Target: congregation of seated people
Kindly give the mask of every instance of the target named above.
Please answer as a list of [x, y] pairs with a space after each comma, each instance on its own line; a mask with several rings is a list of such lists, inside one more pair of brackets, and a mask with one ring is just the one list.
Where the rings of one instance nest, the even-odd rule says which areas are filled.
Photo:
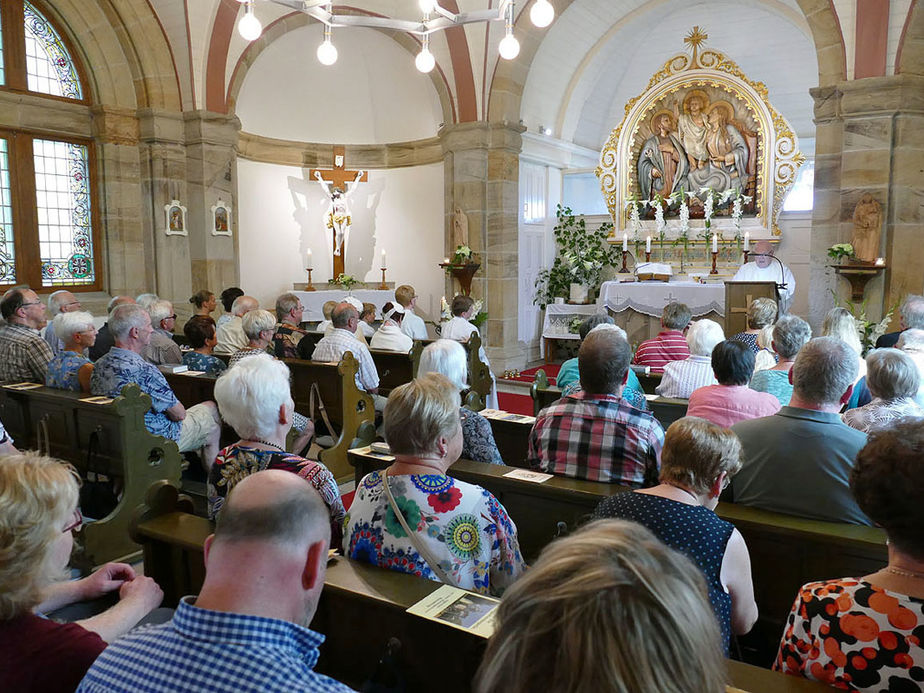
[[[172, 615], [152, 618], [163, 592], [136, 567], [114, 562], [81, 579], [64, 580], [74, 530], [81, 528], [77, 474], [67, 463], [19, 450], [0, 427], [0, 689], [29, 691], [350, 690], [315, 670], [324, 636], [310, 627], [322, 592], [330, 547], [357, 561], [500, 598], [495, 628], [471, 686], [486, 693], [535, 690], [722, 691], [729, 681], [724, 660], [759, 618], [748, 547], [739, 529], [715, 513], [720, 500], [801, 518], [884, 528], [889, 540], [887, 565], [865, 575], [806, 576], [786, 623], [772, 668], [850, 691], [903, 691], [924, 688], [924, 503], [924, 411], [921, 407], [924, 325], [914, 322], [924, 298], [906, 298], [896, 341], [866, 354], [841, 309], [831, 310], [818, 337], [799, 316], [778, 315], [773, 301], [752, 301], [747, 330], [727, 339], [721, 326], [676, 303], [664, 308], [661, 334], [635, 349], [609, 316], [594, 316], [582, 324], [577, 358], [562, 367], [562, 398], [539, 412], [528, 436], [525, 464], [543, 473], [612, 485], [589, 523], [548, 544], [531, 567], [521, 554], [516, 521], [488, 489], [454, 477], [456, 460], [503, 465], [488, 419], [461, 405], [469, 375], [465, 349], [471, 306], [460, 302], [455, 328], [422, 350], [416, 378], [379, 397], [379, 376], [363, 332], [370, 308], [349, 300], [329, 307], [329, 323], [309, 358], [336, 363], [349, 351], [360, 365], [355, 380], [383, 412], [380, 430], [394, 460], [360, 480], [348, 505], [328, 467], [304, 455], [315, 425], [295, 410], [285, 358], [306, 358], [301, 304], [296, 294], [282, 294], [272, 314], [238, 288], [221, 294], [226, 314], [215, 324], [216, 295], [204, 290], [189, 299], [196, 312], [184, 326], [185, 350], [173, 338], [177, 318], [172, 303], [152, 295], [113, 298], [101, 330], [69, 292], [57, 292], [49, 342], [45, 305], [32, 290], [16, 287], [0, 300], [0, 378], [116, 398], [125, 384], [136, 382], [151, 399], [146, 428], [199, 455], [207, 474], [207, 513], [217, 524], [204, 545], [205, 577], [198, 595], [184, 597]], [[405, 352], [416, 293], [409, 287], [381, 310], [382, 325], [369, 336], [370, 346]], [[216, 376], [213, 401], [183, 408], [158, 367], [181, 363]], [[650, 408], [631, 364], [663, 372], [656, 396], [688, 400], [686, 415], [667, 427]], [[54, 620], [56, 609], [115, 593], [116, 604], [78, 621]], [[219, 439], [224, 422], [239, 438], [222, 449]]]

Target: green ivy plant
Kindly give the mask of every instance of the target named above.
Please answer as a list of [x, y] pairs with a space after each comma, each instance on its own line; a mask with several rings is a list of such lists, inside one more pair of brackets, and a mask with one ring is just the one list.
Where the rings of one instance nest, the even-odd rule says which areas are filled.
[[557, 297], [567, 297], [572, 283], [586, 285], [592, 294], [599, 290], [603, 268], [617, 264], [617, 256], [621, 257], [621, 247], [606, 240], [613, 228], [612, 222], [605, 222], [596, 230], [587, 230], [584, 217], [576, 218], [571, 209], [558, 204], [556, 214], [558, 221], [554, 229], [557, 253], [552, 266], [540, 272], [536, 282], [534, 302], [543, 308]]

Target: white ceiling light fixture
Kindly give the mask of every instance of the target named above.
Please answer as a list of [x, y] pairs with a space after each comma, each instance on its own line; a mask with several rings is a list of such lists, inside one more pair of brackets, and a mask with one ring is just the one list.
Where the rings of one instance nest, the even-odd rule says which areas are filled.
[[248, 41], [253, 41], [260, 37], [263, 29], [262, 25], [258, 18], [254, 14], [252, 1], [245, 1], [246, 5], [245, 11], [238, 24], [238, 30], [241, 37]]
[[551, 3], [547, 0], [535, 0], [530, 10], [530, 20], [537, 28], [544, 28], [550, 25], [554, 19], [555, 11]]
[[[321, 64], [332, 65], [337, 61], [337, 50], [330, 40], [330, 27], [365, 27], [400, 31], [419, 37], [424, 45], [423, 50], [414, 58], [417, 69], [428, 73], [435, 65], [435, 59], [429, 49], [429, 37], [434, 33], [467, 24], [505, 21], [505, 34], [498, 47], [501, 57], [508, 60], [515, 58], [520, 52], [519, 42], [513, 34], [514, 0], [501, 0], [495, 8], [454, 13], [442, 7], [439, 0], [417, 0], [424, 19], [414, 20], [376, 15], [354, 14], [334, 14], [330, 0], [237, 0], [247, 5], [247, 10], [237, 24], [242, 36], [248, 40], [256, 40], [262, 31], [262, 26], [253, 13], [253, 4], [258, 1], [274, 3], [305, 14], [325, 25], [325, 41], [318, 47], [317, 56]], [[549, 25], [554, 18], [555, 12], [549, 0], [534, 0], [529, 14], [533, 24], [541, 28]]]
[[317, 49], [317, 57], [320, 63], [326, 66], [332, 66], [337, 60], [338, 56], [338, 52], [331, 40], [331, 27], [325, 24], [324, 33], [324, 39]]

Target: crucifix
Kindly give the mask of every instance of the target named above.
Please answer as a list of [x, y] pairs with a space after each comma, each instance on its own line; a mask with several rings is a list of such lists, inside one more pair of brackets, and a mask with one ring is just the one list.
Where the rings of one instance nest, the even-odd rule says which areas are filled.
[[367, 172], [362, 170], [346, 170], [345, 165], [345, 146], [335, 144], [333, 148], [334, 162], [334, 169], [310, 169], [309, 176], [320, 183], [330, 201], [330, 205], [324, 217], [325, 226], [332, 232], [332, 242], [333, 280], [345, 272], [344, 254], [347, 238], [352, 222], [349, 204], [349, 199], [359, 182], [368, 182]]

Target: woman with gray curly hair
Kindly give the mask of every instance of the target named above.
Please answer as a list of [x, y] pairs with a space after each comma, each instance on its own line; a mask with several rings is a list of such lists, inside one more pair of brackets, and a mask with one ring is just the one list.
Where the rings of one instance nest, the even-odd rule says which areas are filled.
[[777, 322], [773, 329], [772, 347], [779, 359], [776, 365], [769, 369], [755, 372], [750, 381], [750, 388], [760, 392], [767, 392], [774, 395], [782, 406], [788, 405], [793, 393], [793, 386], [789, 378], [789, 373], [799, 351], [812, 337], [811, 329], [807, 322], [795, 315], [784, 315]]
[[915, 362], [898, 348], [875, 349], [866, 359], [867, 368], [866, 385], [874, 399], [866, 405], [846, 411], [842, 416], [843, 421], [848, 425], [866, 433], [891, 425], [894, 421], [906, 417], [924, 417], [924, 411], [914, 399], [920, 385], [920, 378]]

